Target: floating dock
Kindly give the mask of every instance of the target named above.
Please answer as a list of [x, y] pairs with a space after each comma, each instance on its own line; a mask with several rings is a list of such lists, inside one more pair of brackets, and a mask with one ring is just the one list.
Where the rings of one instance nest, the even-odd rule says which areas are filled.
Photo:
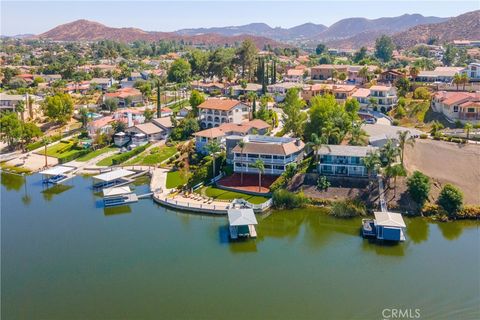
[[110, 207], [115, 206], [124, 205], [137, 202], [138, 198], [136, 194], [132, 192], [128, 186], [117, 187], [107, 188], [103, 190], [104, 202], [104, 207]]
[[250, 237], [254, 238], [258, 236], [257, 235], [255, 227], [258, 223], [255, 216], [253, 209], [249, 208], [233, 208], [228, 210], [228, 215], [230, 235], [231, 239], [236, 239], [240, 237]]
[[58, 184], [66, 181], [74, 177], [75, 176], [73, 172], [76, 168], [74, 167], [65, 166], [59, 165], [45, 170], [40, 172], [43, 176], [42, 182], [46, 184]]

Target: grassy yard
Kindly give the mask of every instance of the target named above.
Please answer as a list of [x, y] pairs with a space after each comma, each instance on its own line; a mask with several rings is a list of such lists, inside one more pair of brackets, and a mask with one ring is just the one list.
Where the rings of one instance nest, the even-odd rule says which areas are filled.
[[126, 164], [131, 165], [155, 165], [160, 163], [166, 160], [175, 154], [177, 151], [175, 146], [163, 146], [159, 147], [155, 147], [151, 149], [147, 150], [135, 158], [127, 162]]
[[76, 159], [77, 161], [84, 162], [88, 161], [103, 154], [111, 151], [118, 150], [118, 148], [112, 147], [103, 147], [105, 148], [98, 149], [80, 157]]
[[[62, 142], [60, 142], [50, 147], [48, 147], [46, 152], [48, 156], [59, 158], [78, 152], [78, 150], [73, 148], [74, 147], [73, 143], [60, 141]], [[45, 153], [44, 148], [37, 153], [44, 155]]]
[[7, 163], [2, 162], [1, 164], [0, 162], [0, 167], [3, 171], [16, 173], [18, 174], [27, 173], [25, 174], [30, 173], [30, 172], [31, 171], [26, 168], [19, 166], [14, 166], [5, 164]]
[[180, 171], [172, 171], [167, 173], [166, 187], [170, 189], [173, 188], [175, 188], [181, 185], [184, 185], [187, 181], [181, 177], [183, 176], [180, 175]]
[[222, 200], [232, 200], [237, 198], [242, 198], [253, 204], [260, 204], [268, 200], [269, 198], [261, 196], [257, 196], [236, 192], [229, 191], [209, 186], [210, 187], [205, 187], [199, 190], [199, 192], [204, 194], [212, 198]]
[[109, 166], [113, 165], [112, 160], [116, 155], [117, 154], [113, 155], [103, 159], [96, 163], [96, 165], [101, 166]]

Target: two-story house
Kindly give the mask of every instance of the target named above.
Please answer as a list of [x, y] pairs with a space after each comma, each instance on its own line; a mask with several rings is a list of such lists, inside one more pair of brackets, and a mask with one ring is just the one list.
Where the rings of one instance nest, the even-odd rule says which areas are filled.
[[385, 112], [391, 110], [396, 104], [398, 99], [397, 98], [396, 88], [392, 86], [375, 85], [370, 88], [370, 99], [375, 99], [375, 104], [381, 112]]
[[480, 63], [474, 62], [475, 63], [470, 63], [462, 72], [466, 74], [472, 83], [473, 82], [480, 81]]
[[348, 72], [348, 65], [340, 65], [324, 64], [326, 65], [322, 65], [316, 66], [311, 68], [311, 79], [314, 80], [326, 80], [330, 79], [334, 75], [334, 71], [336, 71], [337, 75], [341, 73], [345, 73], [347, 76]]
[[305, 145], [300, 139], [285, 137], [264, 136], [254, 135], [248, 135], [242, 138], [244, 143], [242, 148], [238, 143], [232, 150], [233, 156], [234, 172], [238, 173], [242, 172], [247, 173], [258, 173], [258, 169], [254, 168], [254, 163], [259, 159], [263, 161], [265, 170], [263, 174], [272, 175], [280, 175], [285, 171], [285, 167], [290, 164], [299, 161], [303, 158], [303, 153]]
[[355, 177], [368, 177], [368, 171], [363, 162], [363, 159], [370, 153], [375, 152], [378, 148], [371, 146], [361, 146], [339, 145], [327, 145], [318, 150], [318, 154], [320, 158], [317, 169], [319, 174], [324, 175]]
[[231, 99], [221, 99], [213, 98], [207, 100], [198, 106], [200, 123], [203, 129], [208, 128], [217, 127], [224, 123], [230, 123], [241, 124], [241, 123], [249, 120], [250, 116], [250, 107], [240, 101]]

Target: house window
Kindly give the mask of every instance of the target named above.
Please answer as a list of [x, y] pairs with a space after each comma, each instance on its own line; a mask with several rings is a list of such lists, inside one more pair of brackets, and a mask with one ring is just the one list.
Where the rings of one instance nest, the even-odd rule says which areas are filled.
[[458, 106], [454, 106], [453, 108], [453, 112], [458, 112]]
[[[249, 110], [245, 107], [243, 108], [242, 109], [243, 112], [247, 112]], [[238, 111], [238, 110], [237, 109], [237, 111]]]
[[469, 113], [474, 113], [475, 111], [475, 109], [473, 108], [468, 108], [467, 111]]

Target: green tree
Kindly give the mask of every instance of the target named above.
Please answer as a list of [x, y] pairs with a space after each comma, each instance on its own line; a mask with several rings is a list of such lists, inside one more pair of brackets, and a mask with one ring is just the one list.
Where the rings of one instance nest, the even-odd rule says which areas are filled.
[[464, 131], [466, 134], [466, 138], [469, 139], [470, 137], [470, 132], [473, 128], [473, 125], [470, 123], [466, 123], [464, 126]]
[[410, 90], [411, 85], [409, 80], [405, 77], [402, 77], [395, 81], [395, 86], [397, 87], [398, 93], [399, 96], [404, 97]]
[[442, 61], [444, 65], [449, 66], [453, 65], [455, 62], [455, 61], [457, 54], [457, 48], [455, 47], [451, 44], [447, 44], [444, 51]]
[[319, 64], [332, 64], [332, 59], [329, 54], [322, 54], [319, 59]]
[[43, 112], [51, 120], [59, 122], [63, 124], [68, 122], [71, 118], [73, 114], [74, 109], [73, 102], [69, 94], [57, 93], [52, 96], [46, 97], [42, 105]]
[[114, 121], [112, 124], [112, 128], [114, 132], [115, 133], [124, 132], [127, 128], [127, 124], [125, 122], [121, 121]]
[[443, 124], [436, 120], [432, 122], [431, 127], [431, 131], [430, 129], [431, 136], [435, 137], [440, 134], [440, 129], [441, 131], [444, 127]]
[[376, 39], [375, 48], [375, 57], [383, 61], [384, 62], [389, 62], [392, 58], [394, 47], [393, 41], [390, 37], [386, 35], [382, 35], [381, 37]]
[[35, 124], [31, 122], [27, 122], [29, 123], [24, 123], [22, 126], [22, 140], [24, 141], [24, 145], [26, 145], [30, 144], [33, 140], [33, 139], [38, 138], [42, 136], [42, 132], [39, 127]]
[[363, 81], [364, 82], [368, 82], [371, 77], [371, 74], [367, 66], [365, 66], [361, 68], [358, 73], [359, 77], [361, 77]]
[[21, 118], [22, 124], [25, 120], [24, 116], [25, 108], [25, 101], [23, 100], [18, 101], [18, 102], [15, 107], [15, 111], [19, 113]]
[[319, 43], [316, 48], [316, 54], [319, 55], [324, 54], [322, 53], [327, 52], [327, 46], [325, 44], [321, 43]]
[[249, 80], [252, 80], [253, 76], [255, 62], [257, 53], [257, 49], [254, 42], [250, 39], [247, 39], [242, 42], [236, 53], [236, 60], [241, 68], [241, 76], [243, 79], [247, 75]]
[[396, 161], [398, 154], [398, 149], [393, 142], [393, 140], [389, 139], [388, 139], [384, 146], [380, 149], [380, 158], [384, 166], [389, 167]]
[[[312, 133], [310, 141], [307, 144], [308, 147], [313, 149], [314, 153], [314, 157], [316, 162], [318, 162], [319, 152], [319, 151], [324, 145], [325, 138], [324, 140], [323, 138], [318, 136], [316, 133]], [[328, 145], [327, 148], [329, 148]]]
[[305, 103], [299, 96], [299, 90], [296, 88], [292, 88], [287, 91], [285, 100], [283, 106], [283, 113], [282, 117], [284, 125], [284, 132], [289, 133], [298, 138], [302, 137], [304, 129], [304, 124], [307, 119], [307, 114], [301, 111]]
[[368, 135], [365, 130], [362, 129], [360, 123], [354, 123], [350, 131], [350, 138], [349, 143], [350, 145], [359, 146], [364, 146], [368, 144]]
[[454, 217], [463, 207], [463, 193], [456, 187], [450, 184], [446, 184], [442, 189], [440, 193], [439, 197], [437, 201], [440, 206], [447, 212], [450, 217]]
[[459, 85], [462, 84], [462, 79], [460, 74], [458, 73], [457, 72], [454, 76], [452, 83], [456, 85], [456, 89], [458, 92], [459, 88]]
[[83, 107], [79, 109], [79, 112], [80, 120], [82, 124], [82, 128], [86, 128], [87, 124], [90, 119], [88, 112], [88, 109], [84, 107]]
[[151, 109], [146, 108], [143, 113], [144, 118], [145, 116], [145, 121], [149, 121], [153, 120], [155, 113], [155, 111]]
[[198, 115], [198, 106], [204, 102], [205, 100], [205, 98], [203, 94], [196, 90], [193, 90], [191, 93], [190, 97], [189, 102], [195, 115]]
[[44, 136], [41, 141], [42, 141], [42, 145], [44, 146], [44, 152], [45, 168], [48, 167], [48, 160], [47, 151], [47, 147], [51, 142], [51, 141], [50, 137], [46, 136]]
[[208, 51], [198, 50], [200, 49], [195, 49], [190, 52], [188, 60], [191, 66], [191, 70], [193, 75], [198, 75], [204, 78], [207, 76], [209, 63], [210, 54]]
[[[243, 160], [244, 152], [245, 142], [242, 140], [241, 139], [238, 143], [239, 148], [241, 149], [240, 156]], [[243, 167], [243, 162], [241, 162], [242, 166], [241, 175], [241, 185], [243, 185], [243, 176], [244, 172]]]
[[397, 165], [390, 166], [386, 168], [386, 174], [389, 179], [392, 178], [394, 179], [394, 197], [396, 196], [397, 178], [397, 177], [402, 176], [406, 176], [406, 171], [402, 164], [395, 164]]
[[363, 159], [363, 163], [366, 169], [367, 169], [368, 177], [371, 177], [373, 172], [377, 171], [381, 164], [380, 157], [378, 153], [379, 152], [369, 152]]
[[221, 150], [220, 145], [217, 140], [211, 140], [205, 147], [206, 151], [212, 156], [212, 160], [213, 168], [212, 166], [213, 178], [217, 177], [215, 175], [215, 165], [216, 153], [217, 153]]
[[354, 63], [358, 63], [363, 60], [367, 57], [367, 48], [363, 46], [362, 46], [359, 51], [355, 52], [352, 60], [353, 60]]
[[168, 81], [179, 83], [186, 83], [190, 79], [191, 71], [191, 67], [188, 61], [185, 60], [181, 58], [176, 60], [172, 63], [172, 64], [168, 72]]
[[413, 200], [419, 204], [422, 208], [428, 198], [431, 187], [430, 178], [424, 174], [419, 171], [415, 171], [407, 180], [408, 191]]
[[257, 159], [253, 164], [253, 167], [257, 169], [258, 170], [259, 178], [259, 192], [261, 192], [261, 177], [265, 170], [264, 163], [261, 159]]
[[18, 117], [16, 113], [12, 112], [7, 112], [0, 117], [0, 128], [1, 138], [3, 142], [7, 143], [8, 147], [14, 148], [22, 136], [22, 124]]
[[105, 98], [104, 104], [106, 108], [107, 109], [111, 112], [113, 112], [118, 108], [118, 104], [119, 102], [117, 98], [107, 98], [106, 100]]
[[413, 147], [415, 143], [415, 138], [411, 135], [409, 131], [405, 130], [403, 131], [397, 131], [398, 140], [398, 144], [400, 152], [399, 154], [400, 156], [401, 164], [403, 167], [404, 163], [404, 154], [405, 148], [408, 144], [409, 145]]

